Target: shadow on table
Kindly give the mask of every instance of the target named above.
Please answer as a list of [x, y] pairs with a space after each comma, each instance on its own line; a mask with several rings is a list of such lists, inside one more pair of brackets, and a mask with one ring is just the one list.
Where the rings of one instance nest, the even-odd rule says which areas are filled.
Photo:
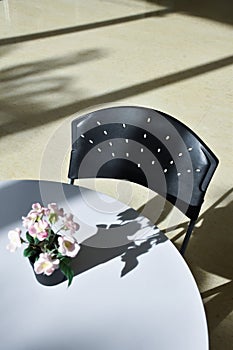
[[[88, 271], [102, 264], [104, 264], [116, 258], [120, 259], [122, 263], [122, 268], [119, 272], [119, 276], [122, 277], [129, 273], [138, 266], [139, 262], [138, 257], [149, 252], [153, 247], [168, 240], [166, 236], [159, 231], [157, 227], [150, 223], [150, 221], [141, 216], [132, 209], [129, 209], [117, 215], [121, 223], [115, 223], [110, 225], [105, 223], [97, 225], [97, 232], [92, 236], [83, 241], [80, 245], [80, 250], [77, 256], [72, 260], [71, 265], [75, 276]], [[39, 282], [47, 286], [58, 284], [63, 282], [67, 279], [51, 284], [49, 281]]]
[[[153, 245], [157, 245], [166, 241], [167, 239], [149, 220], [142, 216], [132, 209], [128, 209], [123, 212], [117, 214], [116, 219], [117, 223], [108, 224], [103, 223], [96, 226], [97, 232], [92, 236], [83, 241], [77, 257], [73, 259], [72, 264], [75, 276], [77, 275], [109, 261], [117, 257], [121, 257], [121, 261], [125, 263], [119, 276], [123, 277], [139, 265], [138, 257], [149, 252]], [[63, 199], [69, 199], [73, 196], [83, 195], [91, 190], [82, 188], [82, 194], [79, 187], [65, 185], [60, 183], [44, 181], [29, 180], [27, 181], [22, 181], [3, 183], [1, 189], [1, 201], [0, 228], [2, 228], [19, 221], [22, 216], [27, 214], [33, 203], [40, 202], [44, 205], [43, 199], [51, 201], [52, 198], [57, 204]], [[48, 285], [46, 281], [42, 284]]]
[[[80, 194], [78, 187], [74, 187], [64, 184], [56, 182], [33, 180], [20, 180], [16, 181], [8, 181], [10, 182], [0, 184], [0, 230], [10, 225], [13, 225], [21, 220], [22, 216], [26, 216], [31, 209], [32, 204], [39, 202], [43, 205], [47, 205], [49, 203], [45, 203], [45, 197], [51, 202], [58, 201], [64, 199], [69, 199]], [[83, 193], [89, 190], [83, 189]]]
[[50, 202], [63, 203], [68, 202], [75, 197], [82, 196], [85, 201], [85, 197], [90, 191], [89, 189], [77, 186], [73, 186], [59, 182], [39, 180], [19, 180], [13, 181], [14, 180], [0, 183], [0, 232], [10, 225], [13, 230], [16, 223], [21, 225], [19, 222], [23, 216], [26, 216], [31, 209], [33, 203], [39, 203], [44, 206], [47, 206]]
[[[138, 257], [149, 252], [153, 245], [157, 245], [166, 241], [167, 237], [148, 221], [147, 226], [141, 227], [144, 225], [140, 221], [142, 219], [133, 209], [125, 210], [126, 216], [132, 220], [125, 223], [123, 221], [119, 224], [113, 224], [109, 226], [105, 224], [99, 225], [97, 226], [98, 230], [96, 234], [82, 242], [80, 251], [77, 256], [73, 261], [72, 266], [75, 276], [80, 274], [97, 266], [105, 263], [119, 256], [124, 264], [119, 276], [123, 277], [137, 267], [139, 263]], [[143, 227], [144, 231], [141, 237], [137, 238], [137, 234]], [[121, 219], [124, 215], [122, 212], [120, 215]]]

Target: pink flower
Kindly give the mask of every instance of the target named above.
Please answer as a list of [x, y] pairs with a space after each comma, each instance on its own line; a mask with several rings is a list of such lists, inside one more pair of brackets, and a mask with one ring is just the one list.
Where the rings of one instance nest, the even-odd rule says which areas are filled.
[[48, 205], [49, 210], [50, 208], [50, 212], [56, 213], [58, 216], [62, 216], [62, 217], [64, 216], [64, 212], [63, 208], [58, 208], [58, 207], [56, 203], [51, 203], [49, 204]]
[[41, 220], [37, 222], [36, 222], [31, 226], [29, 227], [28, 231], [31, 236], [35, 238], [35, 237], [42, 241], [48, 237], [49, 233], [48, 231], [49, 225], [46, 220]]
[[38, 203], [34, 203], [32, 206], [32, 211], [31, 209], [26, 217], [22, 217], [23, 222], [23, 226], [28, 229], [31, 226], [39, 219], [41, 219], [44, 214], [45, 216], [48, 210], [48, 209], [43, 207]]
[[10, 230], [8, 233], [8, 237], [10, 241], [6, 248], [11, 252], [15, 252], [17, 248], [21, 247], [21, 240], [20, 236], [21, 234], [21, 230], [18, 228], [14, 229], [16, 230]]
[[51, 203], [49, 204], [48, 205], [48, 211], [47, 215], [49, 216], [49, 220], [51, 223], [55, 223], [58, 219], [59, 217], [63, 217], [64, 216], [64, 212], [63, 208], [58, 208], [57, 204], [55, 203]]
[[31, 214], [32, 213], [36, 213], [37, 215], [38, 216], [46, 214], [46, 213], [48, 209], [44, 207], [42, 207], [40, 203], [34, 203], [32, 206]]
[[34, 269], [36, 274], [40, 274], [43, 273], [48, 276], [52, 274], [59, 266], [59, 259], [53, 259], [51, 255], [47, 253], [41, 253], [38, 260], [34, 263]]
[[41, 207], [40, 203], [36, 203], [32, 204], [32, 209], [35, 211], [41, 211], [42, 207]]
[[34, 224], [37, 219], [37, 214], [31, 211], [30, 211], [26, 217], [22, 217], [23, 226], [28, 229], [28, 228]]
[[74, 237], [64, 236], [60, 236], [58, 239], [59, 246], [58, 251], [64, 256], [73, 257], [71, 258], [75, 257], [80, 249], [80, 247], [75, 238]]
[[78, 223], [74, 222], [73, 219], [73, 215], [71, 214], [67, 214], [64, 216], [64, 220], [63, 222], [64, 226], [63, 226], [65, 230], [69, 230], [71, 234], [73, 234], [78, 230], [80, 226], [79, 227]]

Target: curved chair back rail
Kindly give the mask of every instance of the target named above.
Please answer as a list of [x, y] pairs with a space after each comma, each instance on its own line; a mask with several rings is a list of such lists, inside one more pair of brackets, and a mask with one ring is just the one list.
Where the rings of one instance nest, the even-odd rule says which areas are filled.
[[197, 218], [209, 183], [218, 164], [218, 159], [202, 140], [188, 127], [174, 118], [162, 112], [144, 107], [113, 107], [96, 111], [75, 119], [72, 123], [72, 147], [69, 172], [68, 176], [73, 184], [74, 179], [103, 177], [104, 178], [125, 179], [149, 188], [160, 194], [177, 207], [194, 222]]

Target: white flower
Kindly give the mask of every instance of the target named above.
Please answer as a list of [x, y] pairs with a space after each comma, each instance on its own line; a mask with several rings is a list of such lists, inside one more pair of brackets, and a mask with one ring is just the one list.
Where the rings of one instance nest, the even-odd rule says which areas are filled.
[[31, 226], [36, 222], [37, 218], [37, 214], [34, 212], [30, 211], [26, 217], [22, 217], [22, 222], [24, 227], [28, 229]]
[[75, 257], [80, 249], [80, 247], [75, 238], [74, 237], [64, 236], [60, 236], [58, 239], [59, 246], [58, 251], [64, 256], [73, 257], [71, 258]]
[[33, 204], [32, 205], [32, 211], [38, 213], [39, 214], [43, 213], [45, 208], [42, 207], [40, 203], [35, 203]]
[[59, 217], [63, 217], [64, 216], [64, 212], [63, 208], [59, 208], [56, 203], [52, 203], [48, 204], [48, 211], [47, 215], [49, 216], [49, 220], [52, 224], [53, 223], [57, 222]]
[[41, 206], [40, 203], [36, 203], [32, 204], [32, 210], [30, 210], [26, 217], [22, 217], [23, 222], [23, 226], [28, 229], [31, 226], [39, 219], [40, 219], [49, 212], [49, 209]]
[[35, 238], [35, 237], [42, 241], [47, 238], [49, 234], [48, 230], [49, 228], [49, 224], [44, 220], [40, 220], [37, 222], [33, 224], [35, 225], [30, 226], [28, 231], [31, 236]]
[[79, 228], [79, 224], [73, 221], [73, 215], [71, 214], [66, 214], [64, 217], [64, 222], [63, 220], [64, 225], [65, 226], [63, 226], [65, 230], [69, 230], [71, 234], [74, 234]]
[[36, 274], [40, 274], [44, 273], [45, 275], [50, 276], [59, 266], [59, 259], [53, 259], [51, 255], [47, 253], [41, 253], [38, 260], [34, 263], [34, 269], [36, 273]]
[[20, 239], [21, 230], [18, 228], [14, 229], [16, 230], [10, 230], [8, 233], [8, 237], [10, 241], [6, 248], [11, 252], [15, 252], [17, 248], [21, 247], [21, 237]]
[[47, 205], [49, 206], [48, 207], [50, 211], [51, 214], [51, 212], [63, 217], [64, 216], [64, 212], [63, 208], [59, 208], [56, 203], [51, 203]]

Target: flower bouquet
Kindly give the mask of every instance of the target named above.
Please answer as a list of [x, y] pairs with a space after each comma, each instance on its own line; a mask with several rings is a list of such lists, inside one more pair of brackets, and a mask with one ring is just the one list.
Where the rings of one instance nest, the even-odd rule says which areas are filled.
[[35, 203], [26, 217], [22, 217], [22, 221], [23, 227], [27, 230], [23, 236], [21, 229], [17, 228], [8, 232], [8, 237], [10, 241], [6, 248], [11, 252], [13, 252], [24, 244], [28, 245], [24, 250], [24, 256], [30, 259], [36, 274], [42, 274], [49, 276], [53, 274], [59, 268], [68, 280], [68, 287], [71, 283], [74, 275], [74, 273], [71, 267], [71, 260], [78, 254], [80, 247], [77, 241], [73, 235], [79, 228], [78, 223], [74, 222], [72, 214], [65, 214], [63, 209], [58, 207], [56, 203], [50, 203], [47, 208], [42, 206], [38, 203]]

